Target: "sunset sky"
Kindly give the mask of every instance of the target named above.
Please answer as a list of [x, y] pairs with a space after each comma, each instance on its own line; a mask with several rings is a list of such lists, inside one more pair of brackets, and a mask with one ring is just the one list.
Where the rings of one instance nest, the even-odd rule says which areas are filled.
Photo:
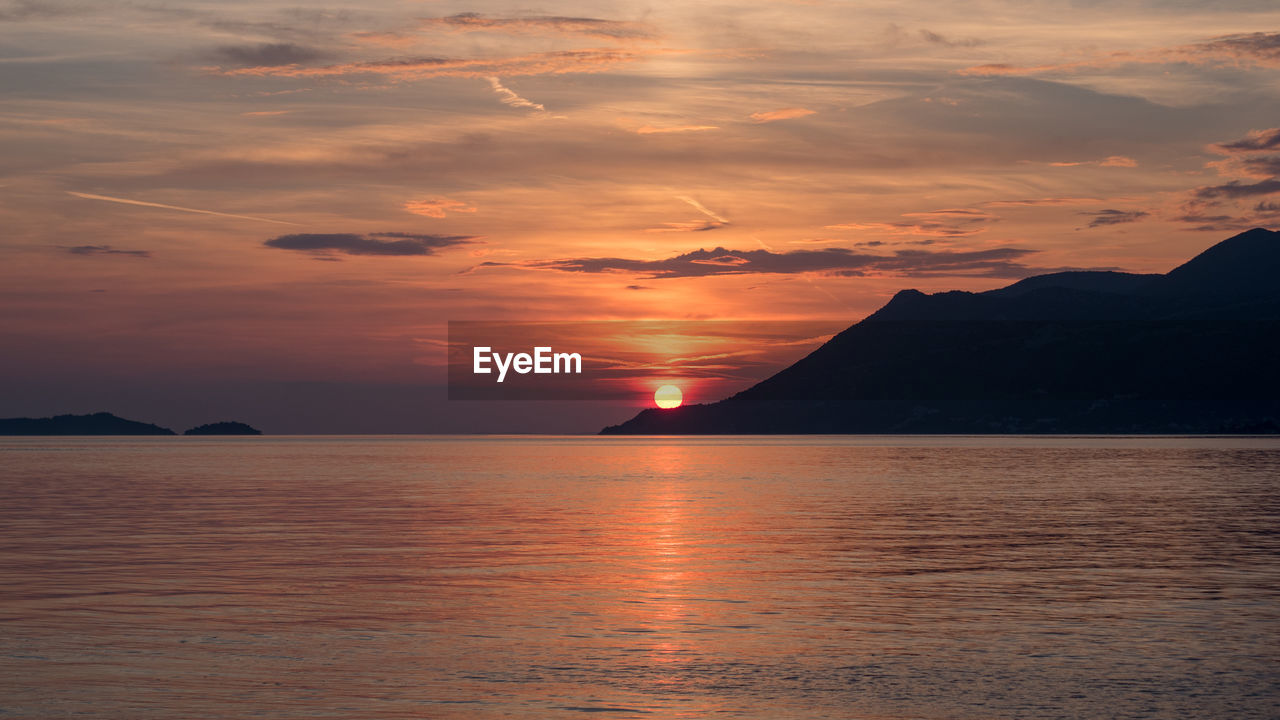
[[211, 1], [166, 3], [0, 0], [0, 367], [0, 417], [103, 410], [176, 427], [233, 418], [276, 432], [592, 431], [630, 416], [638, 406], [614, 403], [449, 403], [443, 398], [446, 321], [759, 320], [852, 325], [902, 288], [984, 290], [1033, 274], [1077, 267], [1161, 273], [1238, 230], [1280, 223], [1280, 7], [1270, 0], [1127, 2], [675, 2]]

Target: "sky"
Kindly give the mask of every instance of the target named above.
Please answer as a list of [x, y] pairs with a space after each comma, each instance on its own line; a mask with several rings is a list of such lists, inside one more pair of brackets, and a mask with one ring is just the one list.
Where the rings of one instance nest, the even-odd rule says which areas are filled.
[[[0, 0], [0, 417], [98, 411], [183, 427], [225, 418], [250, 422], [269, 432], [589, 432], [632, 416], [644, 399], [563, 402], [448, 402], [444, 386], [448, 321], [537, 322], [662, 320], [797, 323], [793, 355], [769, 355], [777, 370], [821, 342], [813, 323], [838, 331], [870, 314], [900, 289], [980, 291], [1067, 268], [1164, 272], [1237, 231], [1280, 223], [1280, 8], [1268, 0], [1123, 2], [840, 2], [816, 0], [733, 2], [460, 2], [452, 0], [147, 2]], [[710, 401], [733, 387], [690, 386], [686, 401]]]

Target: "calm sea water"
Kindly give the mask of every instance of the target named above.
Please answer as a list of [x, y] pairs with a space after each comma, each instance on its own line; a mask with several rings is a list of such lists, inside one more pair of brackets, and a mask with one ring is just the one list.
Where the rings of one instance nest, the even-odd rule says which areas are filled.
[[873, 718], [1277, 718], [1280, 706], [1280, 439], [1132, 438], [352, 438], [6, 438], [0, 441], [0, 717], [37, 718]]

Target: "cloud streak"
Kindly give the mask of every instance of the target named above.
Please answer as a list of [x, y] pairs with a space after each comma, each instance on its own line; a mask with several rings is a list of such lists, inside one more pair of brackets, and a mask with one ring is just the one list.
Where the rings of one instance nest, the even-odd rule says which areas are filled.
[[1096, 165], [1102, 167], [1116, 167], [1133, 168], [1138, 166], [1138, 162], [1135, 159], [1125, 156], [1114, 155], [1101, 160], [1066, 162], [1051, 162], [1049, 166], [1058, 167], [1070, 167], [1092, 165]]
[[474, 243], [478, 240], [478, 236], [461, 236], [378, 232], [365, 235], [351, 233], [299, 234], [284, 235], [264, 241], [264, 246], [273, 248], [303, 252], [322, 257], [329, 258], [336, 254], [359, 256], [431, 256], [441, 249]]
[[904, 222], [865, 222], [845, 223], [825, 226], [825, 229], [886, 232], [897, 235], [910, 235], [931, 238], [953, 238], [971, 236], [985, 231], [988, 223], [998, 220], [998, 216], [978, 210], [963, 208], [914, 213], [907, 213], [902, 217], [919, 218]]
[[1271, 194], [1280, 192], [1280, 179], [1272, 178], [1251, 184], [1235, 180], [1220, 185], [1197, 188], [1194, 192], [1195, 197], [1203, 199], [1226, 198], [1240, 198]]
[[1066, 206], [1098, 203], [1103, 202], [1100, 198], [1078, 197], [1046, 197], [1048, 198], [1002, 200], [990, 201], [979, 203], [983, 207], [1027, 207], [1050, 206]]
[[965, 38], [953, 39], [938, 33], [925, 29], [921, 29], [919, 33], [923, 40], [931, 44], [947, 47], [978, 47], [986, 44], [986, 41], [978, 38]]
[[679, 222], [667, 222], [658, 227], [646, 228], [645, 232], [654, 233], [685, 232], [702, 232], [714, 230], [724, 227], [730, 224], [727, 219], [707, 208], [694, 198], [688, 196], [680, 195], [675, 198], [688, 204], [709, 219], [705, 221]]
[[287, 225], [300, 225], [297, 223], [254, 216], [241, 215], [208, 210], [197, 209], [179, 206], [134, 200], [123, 198], [70, 191], [66, 194], [81, 198], [136, 206], [156, 208], [191, 213]]
[[719, 126], [701, 125], [659, 126], [645, 125], [636, 129], [635, 132], [642, 135], [693, 132], [719, 130]]
[[590, 257], [506, 263], [488, 262], [480, 264], [477, 268], [508, 267], [592, 274], [607, 273], [624, 273], [638, 275], [645, 279], [663, 279], [755, 274], [802, 274], [813, 273], [846, 276], [878, 275], [923, 276], [942, 274], [994, 277], [1021, 277], [1037, 271], [1017, 261], [1037, 251], [1018, 248], [997, 248], [973, 251], [948, 251], [902, 250], [888, 256], [859, 253], [847, 248], [832, 248], [778, 252], [767, 250], [734, 250], [717, 247], [710, 250], [702, 249], [661, 260], [646, 260], [606, 257]]
[[545, 105], [533, 102], [519, 95], [502, 84], [499, 78], [495, 76], [490, 76], [487, 79], [491, 87], [500, 97], [501, 102], [512, 107], [519, 108], [527, 108], [539, 112], [546, 112]]
[[519, 56], [491, 58], [412, 57], [312, 66], [297, 64], [282, 66], [260, 66], [229, 69], [219, 67], [208, 69], [212, 73], [228, 77], [247, 76], [303, 78], [330, 78], [373, 75], [403, 81], [443, 77], [459, 77], [476, 78], [604, 72], [618, 65], [637, 60], [649, 54], [608, 48], [542, 52]]
[[1129, 211], [1114, 209], [1104, 209], [1099, 211], [1083, 212], [1079, 214], [1092, 217], [1087, 228], [1095, 228], [1136, 222], [1150, 215], [1148, 211], [1137, 210]]
[[799, 107], [791, 107], [770, 111], [765, 111], [753, 113], [749, 116], [753, 121], [759, 124], [769, 123], [784, 120], [798, 118], [816, 114], [816, 111]]
[[515, 34], [541, 34], [552, 33], [566, 35], [583, 35], [618, 40], [649, 39], [653, 37], [651, 30], [642, 23], [586, 17], [554, 16], [545, 15], [518, 17], [490, 17], [472, 11], [443, 17], [427, 18], [421, 21], [421, 28], [441, 28], [457, 32], [469, 32], [482, 31]]
[[681, 195], [675, 197], [688, 204], [715, 222], [722, 224], [729, 224], [729, 221], [724, 217], [710, 210], [697, 200], [689, 196]]
[[654, 233], [677, 232], [701, 232], [715, 230], [725, 226], [725, 223], [714, 221], [704, 221], [700, 222], [668, 222], [659, 227], [646, 228], [645, 232]]
[[127, 250], [117, 249], [110, 245], [83, 245], [81, 246], [60, 246], [69, 253], [77, 255], [103, 255], [126, 256], [142, 258], [151, 258], [151, 251], [141, 250]]

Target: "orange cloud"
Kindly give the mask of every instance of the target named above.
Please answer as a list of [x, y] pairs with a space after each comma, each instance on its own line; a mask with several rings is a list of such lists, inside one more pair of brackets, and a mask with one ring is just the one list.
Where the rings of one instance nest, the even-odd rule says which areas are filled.
[[414, 214], [436, 218], [445, 218], [447, 212], [455, 212], [474, 213], [478, 209], [464, 202], [442, 197], [426, 199], [406, 201], [403, 206], [406, 211]]
[[791, 107], [771, 111], [751, 113], [750, 117], [757, 123], [766, 123], [802, 117], [816, 113], [816, 111], [798, 107]]
[[1088, 165], [1097, 165], [1103, 167], [1124, 167], [1128, 168], [1137, 167], [1138, 163], [1135, 159], [1125, 156], [1120, 156], [1110, 156], [1102, 160], [1069, 162], [1053, 162], [1048, 164], [1053, 167], [1072, 167]]
[[658, 127], [650, 125], [644, 125], [634, 130], [639, 134], [660, 134], [671, 133], [694, 132], [714, 130], [718, 130], [719, 126], [699, 125], [686, 125], [678, 126]]

